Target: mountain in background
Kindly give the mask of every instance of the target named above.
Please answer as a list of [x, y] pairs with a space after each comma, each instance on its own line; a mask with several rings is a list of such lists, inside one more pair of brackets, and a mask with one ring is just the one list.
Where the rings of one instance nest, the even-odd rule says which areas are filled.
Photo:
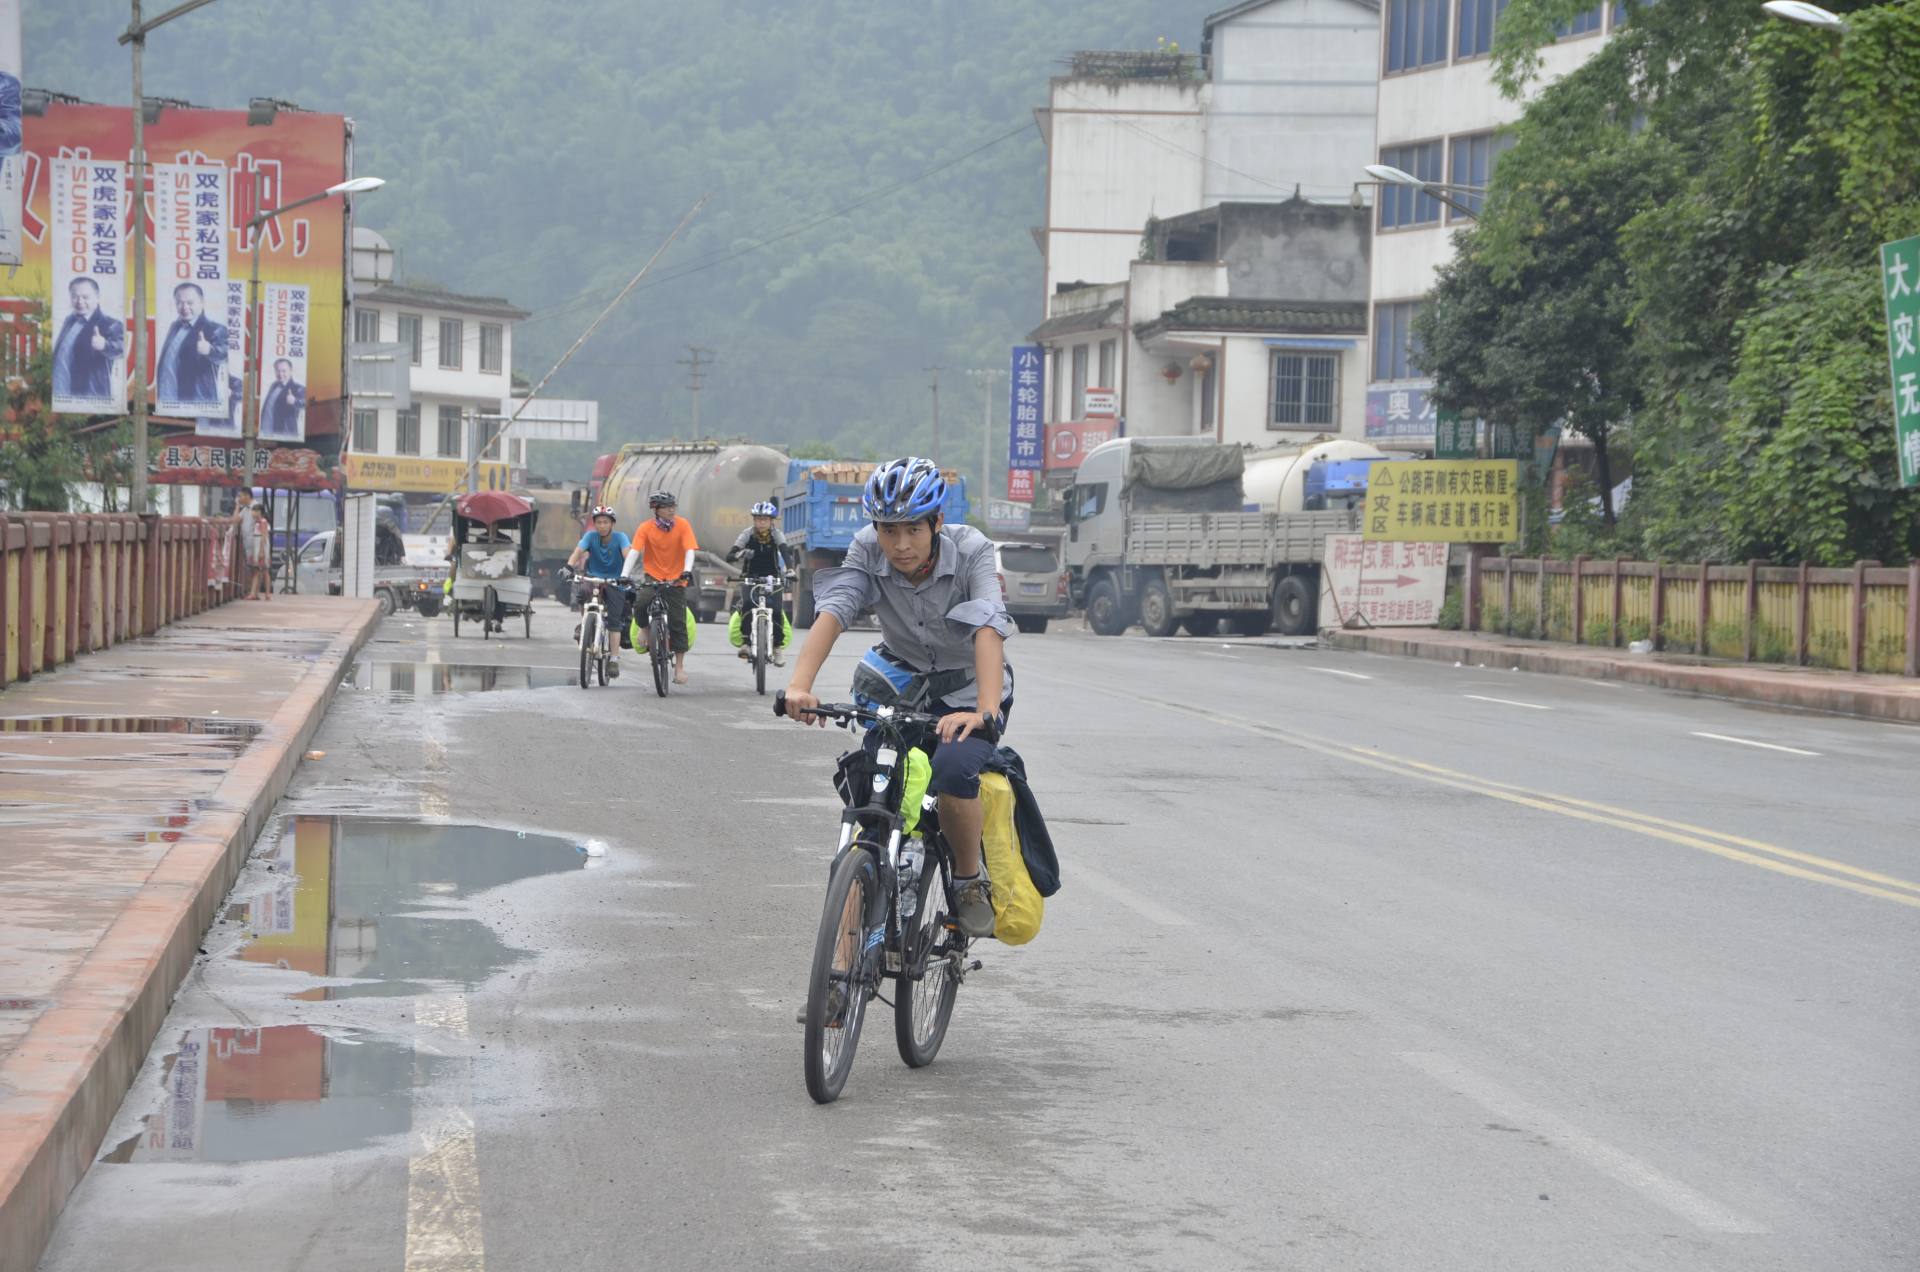
[[[392, 240], [406, 281], [507, 297], [535, 314], [516, 329], [516, 368], [537, 380], [636, 270], [701, 192], [715, 196], [698, 221], [548, 391], [600, 400], [603, 442], [689, 435], [686, 345], [715, 351], [701, 399], [702, 431], [867, 455], [927, 447], [931, 427], [927, 367], [940, 365], [944, 459], [970, 469], [979, 461], [981, 397], [965, 368], [1005, 365], [1007, 348], [1041, 320], [1040, 261], [1028, 229], [1043, 222], [1044, 150], [1031, 117], [1060, 61], [1078, 48], [1151, 48], [1159, 36], [1197, 48], [1200, 19], [1223, 0], [716, 0], [690, 5], [647, 0], [302, 0], [221, 0], [152, 34], [146, 59], [146, 93], [229, 109], [269, 95], [356, 120], [356, 170], [390, 182], [358, 203], [356, 219]], [[108, 103], [130, 100], [126, 0], [29, 0], [25, 14], [25, 83]], [[545, 446], [535, 463], [553, 476], [585, 473], [589, 447]]]

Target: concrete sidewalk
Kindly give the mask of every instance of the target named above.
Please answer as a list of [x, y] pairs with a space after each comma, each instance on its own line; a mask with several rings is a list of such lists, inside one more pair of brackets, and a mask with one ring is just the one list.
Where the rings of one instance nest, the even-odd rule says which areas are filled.
[[219, 904], [322, 718], [347, 663], [371, 633], [378, 611], [373, 602], [285, 596], [270, 601], [228, 604], [0, 692], [0, 1066], [0, 1270], [33, 1268], [67, 1196], [80, 1179], [140, 1064]]
[[1532, 641], [1490, 634], [1429, 629], [1395, 629], [1391, 631], [1332, 631], [1322, 638], [1332, 648], [1635, 683], [1686, 693], [1793, 709], [1920, 724], [1920, 681], [1896, 676], [1856, 674], [1770, 664], [1746, 664], [1667, 654], [1636, 655], [1623, 650]]

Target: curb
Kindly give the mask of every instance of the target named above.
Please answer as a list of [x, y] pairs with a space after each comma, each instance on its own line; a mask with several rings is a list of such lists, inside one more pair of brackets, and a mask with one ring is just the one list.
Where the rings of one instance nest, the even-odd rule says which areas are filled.
[[1322, 642], [1331, 648], [1445, 662], [1484, 661], [1532, 672], [1640, 684], [1680, 693], [1803, 711], [1920, 725], [1920, 692], [1890, 692], [1869, 682], [1833, 679], [1796, 668], [1770, 672], [1761, 665], [1692, 665], [1565, 652], [1550, 646], [1436, 641], [1371, 633], [1332, 631], [1323, 633]]
[[379, 612], [369, 604], [358, 625], [338, 635], [298, 681], [252, 746], [237, 759], [203, 809], [194, 837], [175, 843], [59, 994], [60, 1005], [43, 1014], [0, 1069], [0, 1090], [29, 1107], [14, 1138], [0, 1148], [0, 1270], [27, 1272], [36, 1265], [70, 1193], [90, 1167], [96, 1149], [133, 1082], [196, 955], [201, 940], [325, 715], [346, 667], [372, 634]]

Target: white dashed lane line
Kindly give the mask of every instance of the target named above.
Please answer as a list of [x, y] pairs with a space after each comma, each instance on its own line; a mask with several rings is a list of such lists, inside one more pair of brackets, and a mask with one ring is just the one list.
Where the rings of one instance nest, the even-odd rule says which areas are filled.
[[1549, 706], [1521, 701], [1475, 694], [1465, 694], [1465, 698], [1483, 702], [1541, 711], [1547, 711], [1555, 709]]
[[1691, 736], [1807, 757], [1818, 757], [1821, 752], [1710, 732], [1694, 731]]

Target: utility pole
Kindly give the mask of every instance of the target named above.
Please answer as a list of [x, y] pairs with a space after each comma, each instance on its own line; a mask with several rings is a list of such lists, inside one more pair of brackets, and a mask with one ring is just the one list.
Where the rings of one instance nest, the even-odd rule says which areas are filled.
[[939, 409], [939, 376], [942, 368], [938, 366], [927, 368], [931, 375], [930, 383], [932, 407], [932, 459], [937, 468], [941, 464], [940, 422]]
[[134, 207], [133, 237], [134, 311], [130, 316], [133, 333], [133, 457], [130, 501], [135, 514], [147, 512], [148, 476], [147, 315], [146, 240], [147, 236], [146, 183], [146, 157], [144, 138], [143, 57], [145, 40], [140, 0], [131, 0], [131, 31], [137, 33], [131, 41], [133, 113], [132, 118], [132, 188]]
[[692, 435], [694, 439], [700, 438], [699, 396], [702, 389], [705, 369], [715, 361], [714, 350], [688, 345], [689, 358], [678, 360], [678, 364], [689, 367], [689, 387], [692, 407]]
[[131, 46], [132, 88], [132, 190], [134, 206], [133, 237], [134, 313], [129, 316], [133, 331], [133, 471], [131, 477], [131, 501], [134, 514], [147, 512], [148, 478], [148, 404], [146, 384], [147, 326], [146, 247], [147, 230], [146, 195], [147, 161], [144, 139], [143, 51], [147, 32], [209, 3], [213, 0], [184, 0], [150, 20], [143, 21], [142, 0], [130, 0], [130, 27], [117, 38], [119, 43]]
[[982, 385], [983, 423], [983, 440], [980, 500], [992, 498], [991, 463], [993, 436], [993, 408], [996, 388], [1000, 378], [1009, 373], [1003, 368], [974, 368], [968, 370], [967, 375]]

